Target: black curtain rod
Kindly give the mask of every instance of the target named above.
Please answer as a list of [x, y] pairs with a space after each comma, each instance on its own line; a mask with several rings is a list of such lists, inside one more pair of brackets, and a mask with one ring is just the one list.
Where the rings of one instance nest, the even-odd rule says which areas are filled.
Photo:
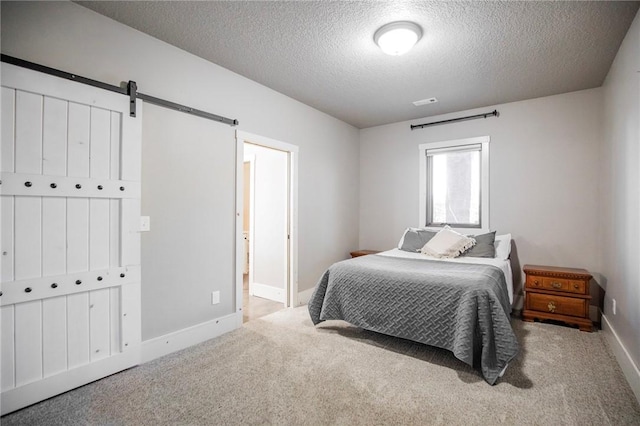
[[414, 130], [416, 128], [421, 128], [434, 125], [438, 125], [443, 124], [455, 122], [481, 118], [486, 118], [490, 116], [494, 116], [498, 117], [499, 115], [498, 110], [493, 110], [495, 111], [470, 116], [451, 119], [434, 122], [415, 125], [410, 126], [411, 130]]
[[126, 87], [116, 86], [67, 72], [17, 58], [3, 54], [1, 54], [1, 61], [7, 63], [63, 78], [117, 93], [130, 97], [130, 115], [134, 118], [136, 114], [135, 107], [135, 99], [140, 99], [146, 102], [211, 120], [234, 126], [239, 125], [238, 120], [228, 118], [155, 97], [143, 93], [137, 92], [137, 86], [135, 81], [129, 81]]

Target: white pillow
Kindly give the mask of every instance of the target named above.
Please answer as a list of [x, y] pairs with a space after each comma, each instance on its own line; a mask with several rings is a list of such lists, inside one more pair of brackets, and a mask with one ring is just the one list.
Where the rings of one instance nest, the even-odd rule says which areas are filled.
[[495, 246], [495, 258], [506, 260], [509, 258], [511, 249], [511, 234], [506, 234], [504, 235], [496, 235], [494, 244]]
[[454, 258], [458, 256], [463, 252], [475, 245], [476, 240], [453, 231], [449, 226], [446, 226], [441, 230], [428, 242], [422, 247], [421, 252], [422, 253], [429, 256], [439, 258]]

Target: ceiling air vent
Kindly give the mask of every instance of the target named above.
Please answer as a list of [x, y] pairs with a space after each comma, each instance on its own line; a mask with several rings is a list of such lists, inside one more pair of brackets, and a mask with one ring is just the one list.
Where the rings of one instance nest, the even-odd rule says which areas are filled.
[[415, 101], [412, 103], [416, 106], [420, 106], [424, 105], [431, 104], [438, 102], [438, 100], [434, 97], [430, 98], [421, 100]]

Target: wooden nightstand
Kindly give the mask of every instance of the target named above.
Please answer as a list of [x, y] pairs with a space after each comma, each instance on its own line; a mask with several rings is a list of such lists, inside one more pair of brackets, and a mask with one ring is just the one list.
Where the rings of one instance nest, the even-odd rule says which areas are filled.
[[381, 251], [371, 250], [358, 250], [350, 252], [351, 257], [354, 258], [361, 256], [379, 253]]
[[592, 331], [592, 322], [589, 317], [589, 308], [591, 297], [589, 293], [589, 285], [592, 275], [586, 270], [580, 269], [533, 265], [525, 265], [523, 269], [526, 275], [524, 309], [522, 314], [523, 320], [531, 322], [535, 319], [543, 320], [548, 319], [561, 321], [578, 326], [581, 331]]

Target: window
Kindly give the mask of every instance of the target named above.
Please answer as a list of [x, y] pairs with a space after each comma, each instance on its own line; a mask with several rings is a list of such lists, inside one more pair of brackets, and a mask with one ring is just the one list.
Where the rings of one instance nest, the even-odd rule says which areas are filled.
[[448, 224], [453, 228], [475, 228], [489, 230], [488, 217], [489, 213], [488, 204], [489, 196], [488, 192], [489, 136], [424, 144], [420, 145], [420, 227], [441, 227]]

